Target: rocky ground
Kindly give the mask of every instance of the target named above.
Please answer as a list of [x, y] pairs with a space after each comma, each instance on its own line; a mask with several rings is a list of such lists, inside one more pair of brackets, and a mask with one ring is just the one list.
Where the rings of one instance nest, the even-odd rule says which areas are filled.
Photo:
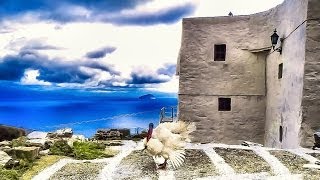
[[71, 180], [76, 179], [162, 179], [166, 180], [175, 179], [228, 179], [232, 180], [251, 179], [270, 179], [293, 180], [297, 179], [316, 180], [320, 180], [320, 170], [314, 169], [304, 168], [304, 164], [310, 164], [320, 160], [320, 151], [305, 149], [287, 150], [289, 151], [258, 147], [234, 146], [218, 144], [188, 144], [186, 152], [186, 157], [185, 164], [181, 167], [177, 169], [173, 169], [170, 165], [166, 171], [157, 169], [154, 160], [145, 153], [141, 151], [142, 148], [140, 143], [136, 143], [132, 141], [125, 141], [123, 146], [114, 147], [121, 151], [116, 157], [97, 160], [83, 161], [68, 159], [70, 160], [62, 160], [54, 165], [49, 167], [33, 179], [48, 179], [52, 180], [59, 179]]

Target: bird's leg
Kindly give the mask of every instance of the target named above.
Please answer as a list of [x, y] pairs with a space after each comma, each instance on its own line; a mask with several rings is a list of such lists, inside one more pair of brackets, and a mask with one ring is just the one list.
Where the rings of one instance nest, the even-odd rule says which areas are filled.
[[163, 163], [159, 165], [159, 169], [166, 169], [167, 162], [166, 158], [164, 162], [165, 163]]

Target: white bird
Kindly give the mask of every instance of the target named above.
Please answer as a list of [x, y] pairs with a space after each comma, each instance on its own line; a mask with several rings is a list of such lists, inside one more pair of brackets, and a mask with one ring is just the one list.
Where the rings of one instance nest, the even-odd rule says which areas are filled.
[[184, 148], [187, 142], [191, 142], [189, 135], [192, 132], [196, 129], [195, 123], [189, 123], [181, 121], [176, 122], [168, 122], [159, 124], [153, 131], [153, 123], [149, 123], [149, 128], [147, 136], [144, 140], [145, 149], [148, 153], [156, 158], [160, 157], [164, 158], [164, 163], [159, 165], [159, 168], [166, 169], [168, 159], [174, 168], [181, 166], [185, 159], [185, 153]]

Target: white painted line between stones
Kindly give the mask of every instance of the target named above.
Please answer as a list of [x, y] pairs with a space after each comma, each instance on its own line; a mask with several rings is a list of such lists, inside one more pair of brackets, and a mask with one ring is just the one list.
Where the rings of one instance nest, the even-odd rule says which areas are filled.
[[227, 164], [222, 157], [215, 152], [212, 146], [210, 148], [210, 146], [202, 150], [207, 154], [207, 155], [210, 159], [212, 163], [213, 163], [215, 167], [219, 172], [220, 174], [225, 175], [231, 175], [235, 174], [235, 172], [232, 167]]
[[314, 150], [300, 147], [300, 148], [295, 149], [303, 152], [306, 153], [318, 153], [319, 155], [320, 151], [319, 149]]
[[274, 174], [279, 175], [286, 175], [290, 174], [290, 173], [289, 169], [284, 166], [277, 158], [272, 155], [267, 151], [264, 148], [260, 147], [254, 147], [252, 150], [258, 155], [264, 159], [271, 167], [274, 173]]
[[58, 171], [64, 166], [68, 163], [73, 162], [73, 161], [74, 160], [70, 159], [65, 158], [60, 160], [56, 163], [48, 167], [42, 171], [37, 175], [32, 178], [32, 180], [46, 180], [50, 178], [50, 176], [51, 176]]
[[159, 174], [159, 180], [175, 180], [174, 171], [170, 170], [157, 170], [157, 171]]
[[310, 155], [305, 153], [302, 151], [298, 149], [288, 149], [287, 151], [292, 153], [293, 154], [297, 155], [303, 158], [313, 164], [317, 161], [319, 162], [320, 161], [316, 158]]
[[294, 174], [290, 175], [283, 175], [273, 176], [267, 177], [267, 180], [303, 180], [303, 175], [301, 174]]
[[128, 141], [124, 143], [124, 144], [121, 148], [120, 153], [114, 157], [110, 159], [109, 163], [103, 168], [98, 177], [98, 179], [105, 180], [112, 180], [112, 178], [113, 174], [117, 167], [120, 163], [122, 159], [129, 155], [130, 153], [136, 149], [137, 149], [137, 144], [133, 142]]
[[202, 178], [198, 178], [195, 180], [213, 180], [211, 179], [218, 180], [300, 180], [302, 179], [302, 175], [298, 174], [292, 175], [285, 175], [271, 176], [267, 173], [263, 172], [264, 173], [246, 174], [237, 174], [231, 175], [215, 176], [211, 176]]

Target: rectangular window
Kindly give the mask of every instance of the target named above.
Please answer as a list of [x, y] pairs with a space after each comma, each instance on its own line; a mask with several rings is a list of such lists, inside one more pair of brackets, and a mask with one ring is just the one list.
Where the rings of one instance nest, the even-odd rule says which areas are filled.
[[218, 111], [231, 111], [231, 98], [218, 98], [218, 102], [219, 108], [218, 106]]
[[278, 79], [281, 79], [282, 78], [283, 70], [283, 63], [281, 63], [280, 65], [279, 63], [278, 74]]
[[215, 44], [214, 47], [214, 61], [225, 61], [226, 53], [226, 45], [224, 44]]

